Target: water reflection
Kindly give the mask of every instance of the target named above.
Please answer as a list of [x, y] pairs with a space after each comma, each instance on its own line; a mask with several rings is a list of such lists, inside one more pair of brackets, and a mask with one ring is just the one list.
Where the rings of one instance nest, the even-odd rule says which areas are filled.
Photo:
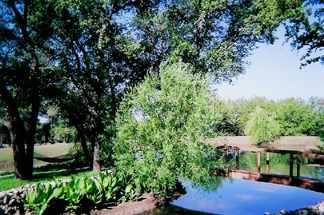
[[[181, 214], [186, 215], [203, 214], [229, 214], [233, 215], [240, 214], [263, 214], [266, 212], [274, 213], [278, 212], [282, 209], [287, 210], [294, 210], [318, 203], [324, 200], [324, 193], [316, 192], [296, 187], [287, 186], [269, 183], [246, 180], [238, 179], [233, 179], [213, 176], [204, 178], [200, 182], [199, 180], [194, 183], [188, 180], [181, 180], [186, 190], [186, 194], [171, 202], [170, 204], [156, 210], [150, 214], [154, 215]], [[289, 155], [270, 153], [270, 168], [268, 173], [273, 174], [289, 175]], [[301, 164], [300, 175], [317, 179], [324, 181], [324, 168], [308, 166], [309, 160], [299, 157]], [[257, 172], [256, 157], [256, 153], [245, 153], [240, 155], [240, 169]], [[266, 172], [266, 155], [261, 158], [261, 172]], [[231, 161], [227, 164], [232, 166]], [[234, 159], [233, 164], [236, 165]]]
[[[289, 175], [289, 155], [287, 154], [269, 153], [270, 155], [270, 169], [269, 173], [272, 174], [276, 174]], [[306, 158], [301, 158], [300, 156], [301, 162], [301, 168], [300, 172], [301, 176], [303, 176], [318, 179], [324, 181], [324, 168], [313, 166], [308, 165], [309, 160]], [[254, 153], [245, 153], [240, 155], [240, 169], [252, 171], [257, 171], [256, 162], [256, 154]], [[266, 157], [262, 155], [261, 160], [261, 172], [266, 172]], [[294, 174], [296, 174], [296, 169], [294, 169]]]
[[[317, 203], [324, 200], [324, 194], [299, 188], [279, 185], [268, 183], [259, 182], [244, 180], [224, 178], [218, 177], [222, 182], [212, 190], [197, 186], [187, 181], [183, 182], [187, 193], [170, 203], [172, 206], [161, 208], [151, 214], [157, 215], [172, 214], [196, 214], [192, 211], [196, 211], [214, 214], [264, 214], [264, 212], [276, 213], [282, 209], [289, 210], [293, 210]], [[183, 210], [188, 209], [189, 211]]]

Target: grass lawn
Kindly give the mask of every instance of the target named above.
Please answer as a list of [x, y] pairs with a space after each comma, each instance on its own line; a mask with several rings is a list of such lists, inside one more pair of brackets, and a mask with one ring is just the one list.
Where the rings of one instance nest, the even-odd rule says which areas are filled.
[[[73, 145], [74, 144], [70, 144], [58, 143], [57, 144], [53, 144], [39, 145], [35, 146], [35, 154], [46, 157], [54, 157], [63, 155], [67, 154]], [[13, 165], [13, 161], [12, 148], [2, 148], [4, 149], [0, 149], [0, 172], [7, 171], [13, 171], [14, 167]], [[34, 165], [37, 166], [44, 164], [46, 164], [46, 162], [38, 161], [39, 160], [34, 160]]]
[[[13, 157], [12, 152], [12, 148], [2, 148], [0, 151], [0, 191], [7, 190], [16, 187], [27, 184], [41, 181], [45, 181], [53, 179], [57, 177], [68, 177], [72, 175], [77, 175], [90, 174], [91, 172], [83, 170], [72, 170], [68, 168], [60, 166], [61, 165], [42, 168], [36, 168], [34, 171], [34, 180], [22, 180], [16, 179], [14, 175], [11, 173], [14, 169]], [[35, 154], [46, 157], [54, 157], [61, 156], [67, 154], [73, 145], [74, 144], [67, 144], [60, 143], [56, 144], [39, 145], [35, 146]], [[40, 166], [44, 165], [48, 163], [34, 159], [34, 166]]]
[[7, 190], [27, 184], [34, 183], [42, 181], [46, 181], [55, 179], [56, 178], [67, 178], [73, 176], [83, 176], [95, 174], [93, 172], [87, 169], [72, 170], [68, 170], [66, 169], [64, 170], [45, 171], [39, 172], [35, 172], [34, 175], [34, 179], [30, 180], [24, 180], [16, 179], [14, 175], [13, 174], [5, 176], [1, 176], [0, 179], [0, 192], [3, 191]]

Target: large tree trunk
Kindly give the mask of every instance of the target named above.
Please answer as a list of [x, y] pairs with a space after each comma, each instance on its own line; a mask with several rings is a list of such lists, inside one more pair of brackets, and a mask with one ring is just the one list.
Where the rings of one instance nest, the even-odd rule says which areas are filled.
[[29, 177], [26, 171], [27, 171], [25, 159], [26, 155], [25, 146], [23, 136], [24, 138], [24, 131], [21, 127], [20, 129], [21, 126], [13, 125], [13, 132], [12, 130], [13, 135], [12, 144], [14, 161], [15, 173], [16, 177], [22, 179], [29, 178]]
[[[33, 170], [33, 158], [35, 137], [37, 121], [38, 114], [40, 106], [40, 98], [37, 93], [36, 89], [33, 93], [33, 98], [29, 121], [24, 122], [20, 116], [19, 110], [15, 100], [8, 90], [4, 86], [0, 86], [0, 95], [8, 108], [8, 112], [12, 137], [11, 141], [12, 143], [14, 161], [15, 173], [16, 177], [22, 179], [31, 179]], [[25, 123], [27, 123], [27, 127], [26, 128]]]
[[[2, 85], [0, 85], [0, 95], [6, 105], [8, 110], [9, 122], [10, 126], [9, 127], [11, 131], [11, 140], [13, 151], [15, 174], [17, 178], [25, 179], [29, 179], [32, 177], [33, 161], [33, 142], [29, 141], [33, 138], [35, 134], [27, 136], [27, 133], [25, 128], [24, 123], [20, 117], [19, 111], [16, 103], [13, 97], [7, 89]], [[39, 102], [36, 107], [36, 102], [32, 109], [33, 110], [31, 119], [34, 119], [33, 124], [31, 124], [31, 128], [33, 125], [35, 128], [31, 130], [35, 132], [36, 128], [37, 117], [39, 106]]]
[[101, 171], [100, 153], [100, 146], [99, 141], [95, 141], [93, 149], [93, 171], [97, 172]]
[[85, 156], [88, 164], [89, 164], [90, 168], [91, 168], [92, 161], [91, 158], [92, 158], [89, 150], [85, 136], [79, 131], [78, 130], [78, 135], [80, 139], [82, 149]]
[[20, 179], [30, 179], [32, 178], [33, 168], [33, 150], [34, 146], [33, 145], [27, 146], [25, 149], [25, 145], [17, 144], [18, 143], [13, 143], [13, 151], [14, 159], [15, 173], [16, 177]]
[[[30, 129], [26, 130], [24, 126], [21, 123], [13, 122], [12, 131], [12, 144], [14, 160], [15, 172], [16, 177], [22, 179], [30, 179], [32, 178], [33, 168], [33, 157], [34, 151], [36, 124], [31, 122]], [[37, 122], [37, 119], [33, 119], [36, 120]]]
[[24, 179], [30, 179], [32, 178], [33, 166], [33, 156], [34, 146], [33, 142], [28, 141], [29, 138], [27, 138], [26, 132], [24, 127], [18, 123], [13, 122], [15, 123], [13, 123], [12, 131], [13, 135], [12, 143], [14, 162], [15, 170], [15, 174], [17, 178]]

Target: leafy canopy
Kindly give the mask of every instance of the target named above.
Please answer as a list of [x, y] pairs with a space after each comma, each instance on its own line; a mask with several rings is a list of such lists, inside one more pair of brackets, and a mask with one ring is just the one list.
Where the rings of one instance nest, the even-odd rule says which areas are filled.
[[273, 140], [280, 135], [280, 127], [278, 123], [275, 119], [274, 116], [262, 109], [262, 108], [259, 107], [255, 109], [255, 110], [251, 115], [249, 120], [247, 123], [246, 128], [246, 132], [255, 143], [260, 144], [266, 142], [272, 141]]
[[276, 120], [280, 123], [281, 131], [282, 135], [286, 136], [293, 135], [304, 135], [319, 136], [323, 135], [324, 131], [324, 122], [323, 113], [306, 103], [301, 100], [295, 99], [284, 99], [286, 100], [279, 101], [276, 105]]
[[170, 65], [164, 65], [160, 67], [160, 76], [152, 75], [148, 76], [143, 83], [132, 90], [127, 96], [121, 107], [117, 120], [117, 135], [114, 147], [114, 157], [116, 161], [117, 171], [136, 178], [146, 184], [147, 189], [164, 194], [173, 189], [179, 177], [189, 178], [202, 183], [207, 179], [212, 170], [219, 161], [217, 152], [201, 143], [212, 129], [210, 125], [221, 118], [212, 104], [213, 100], [211, 94], [207, 88], [207, 80], [202, 76], [192, 74], [193, 70], [188, 64], [180, 63]]

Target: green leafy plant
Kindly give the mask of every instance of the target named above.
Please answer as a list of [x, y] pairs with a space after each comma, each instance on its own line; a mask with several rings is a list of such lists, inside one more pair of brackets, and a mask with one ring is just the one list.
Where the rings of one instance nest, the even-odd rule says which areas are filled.
[[141, 193], [139, 189], [135, 189], [138, 184], [139, 181], [129, 181], [131, 178], [126, 179], [120, 174], [102, 172], [95, 176], [75, 177], [65, 181], [59, 180], [46, 183], [42, 183], [35, 185], [35, 187], [27, 193], [25, 200], [25, 205], [29, 210], [41, 215], [50, 213], [50, 209], [53, 207], [60, 207], [61, 212], [68, 211], [80, 212], [86, 209], [85, 204], [90, 208], [94, 206], [99, 206], [103, 204], [111, 202], [115, 203], [120, 201], [124, 201], [138, 197]]
[[[132, 185], [137, 190], [153, 191], [163, 196], [171, 192], [175, 188], [178, 177], [193, 178], [200, 178], [208, 176], [213, 168], [219, 164], [219, 154], [215, 153], [215, 150], [207, 147], [202, 143], [206, 136], [210, 135], [214, 128], [213, 124], [221, 119], [214, 102], [213, 96], [208, 89], [208, 83], [205, 77], [193, 74], [193, 70], [189, 65], [182, 63], [160, 66], [160, 76], [152, 75], [147, 77], [145, 81], [130, 92], [121, 106], [117, 119], [117, 135], [114, 147], [114, 158], [116, 162], [117, 173], [118, 172], [132, 178], [136, 183]], [[129, 186], [124, 192], [129, 193], [131, 189]], [[207, 163], [208, 160], [213, 162]]]
[[279, 123], [275, 120], [274, 116], [267, 112], [263, 109], [259, 107], [257, 107], [255, 111], [250, 115], [250, 118], [246, 126], [246, 132], [255, 143], [260, 144], [266, 142], [272, 141], [273, 140], [280, 135], [280, 128]]

